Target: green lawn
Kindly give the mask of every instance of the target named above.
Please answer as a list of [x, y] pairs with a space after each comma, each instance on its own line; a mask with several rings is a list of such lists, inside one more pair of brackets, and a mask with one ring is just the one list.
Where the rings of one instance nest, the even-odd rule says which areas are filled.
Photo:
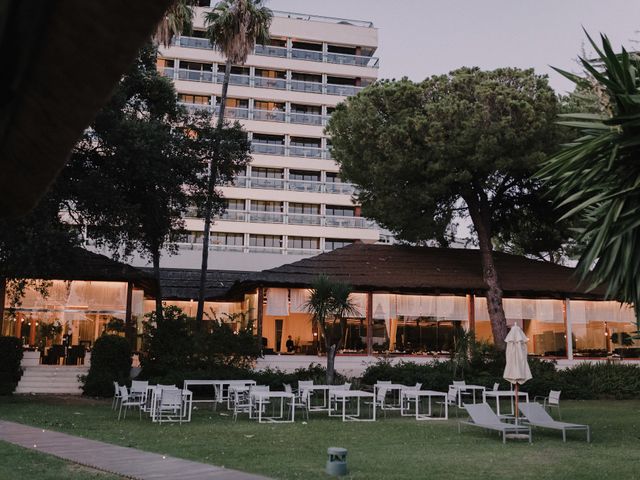
[[[393, 416], [374, 423], [343, 423], [320, 414], [313, 415], [307, 424], [298, 419], [295, 424], [261, 425], [243, 418], [234, 424], [231, 417], [205, 409], [196, 410], [191, 424], [155, 425], [146, 420], [139, 421], [136, 413], [118, 423], [108, 402], [73, 398], [14, 397], [0, 399], [0, 418], [48, 428], [117, 444], [263, 474], [280, 479], [325, 479], [324, 468], [327, 446], [347, 447], [350, 478], [362, 480], [423, 478], [436, 479], [568, 479], [594, 480], [639, 478], [640, 472], [636, 457], [640, 447], [640, 401], [563, 401], [563, 420], [592, 424], [593, 444], [587, 444], [581, 432], [569, 433], [570, 441], [564, 445], [559, 432], [534, 431], [534, 445], [512, 441], [503, 446], [497, 435], [469, 428], [458, 434], [455, 417], [447, 422], [417, 422], [411, 419]], [[28, 478], [51, 478], [35, 475]]]
[[108, 474], [93, 470], [47, 455], [0, 441], [0, 479], [22, 479], [55, 480], [63, 479], [68, 480], [115, 480], [121, 478]]

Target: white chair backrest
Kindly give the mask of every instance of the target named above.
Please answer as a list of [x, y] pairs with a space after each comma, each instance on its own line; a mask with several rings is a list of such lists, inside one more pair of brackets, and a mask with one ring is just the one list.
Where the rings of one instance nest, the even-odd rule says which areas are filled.
[[449, 402], [456, 402], [457, 400], [457, 388], [452, 385], [448, 387], [447, 398]]
[[416, 391], [417, 390], [421, 390], [422, 384], [423, 383], [416, 383], [414, 387]]
[[545, 423], [554, 423], [555, 421], [547, 412], [541, 404], [533, 402], [528, 403], [520, 403], [519, 408], [520, 412], [526, 417], [526, 419], [532, 423], [544, 424]]
[[387, 389], [383, 387], [379, 387], [377, 390], [377, 394], [376, 399], [377, 397], [378, 402], [380, 402], [384, 401], [385, 398], [387, 393]]
[[292, 393], [292, 388], [290, 384], [284, 384], [284, 391], [287, 393]]
[[350, 390], [351, 388], [351, 383], [344, 383], [342, 386], [344, 390]]
[[557, 391], [551, 390], [549, 394], [548, 403], [550, 405], [559, 405], [561, 391]]
[[377, 380], [376, 385], [391, 385], [392, 383], [392, 381], [378, 381]]
[[148, 381], [134, 381], [136, 380], [132, 381], [131, 390], [132, 393], [137, 393], [146, 392], [148, 385]]
[[300, 390], [311, 387], [314, 385], [313, 381], [298, 381], [298, 389]]
[[165, 389], [175, 389], [177, 388], [175, 384], [171, 385], [167, 385], [160, 384], [156, 385], [156, 388], [160, 390]]
[[120, 387], [118, 383], [118, 382], [115, 381], [113, 382], [114, 386], [114, 390], [115, 396], [118, 396], [120, 392]]
[[494, 383], [493, 387], [493, 391], [498, 391], [499, 389], [499, 383], [495, 382], [497, 383]]
[[181, 393], [179, 389], [162, 389], [160, 393], [160, 407], [175, 407], [181, 405], [182, 401]]
[[119, 392], [123, 402], [126, 402], [128, 399], [128, 391], [126, 386], [119, 386]]
[[252, 385], [250, 389], [251, 392], [269, 392], [269, 386], [263, 385]]
[[454, 387], [458, 387], [465, 386], [466, 384], [464, 380], [460, 381], [453, 381], [452, 383]]

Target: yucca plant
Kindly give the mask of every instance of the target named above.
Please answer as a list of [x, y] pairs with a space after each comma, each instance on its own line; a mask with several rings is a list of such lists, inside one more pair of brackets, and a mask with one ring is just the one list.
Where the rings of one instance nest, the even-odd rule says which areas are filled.
[[353, 288], [345, 283], [332, 280], [324, 275], [320, 275], [314, 282], [312, 286], [309, 299], [306, 305], [306, 310], [312, 314], [312, 321], [320, 328], [325, 345], [327, 358], [326, 379], [328, 384], [333, 384], [335, 377], [335, 359], [337, 352], [341, 348], [346, 335], [347, 318], [356, 312], [355, 304], [349, 299]]
[[602, 49], [586, 34], [598, 56], [597, 60], [579, 59], [588, 76], [584, 78], [562, 70], [555, 69], [582, 89], [589, 88], [596, 90], [608, 105], [604, 114], [582, 113], [562, 115], [560, 124], [577, 129], [580, 135], [548, 161], [538, 174], [547, 184], [558, 208], [566, 210], [564, 218], [572, 217], [578, 221], [578, 239], [584, 246], [577, 268], [582, 282], [590, 288], [604, 284], [608, 297], [633, 304], [636, 310], [636, 317], [640, 318], [640, 180], [640, 58], [624, 49], [620, 54], [615, 54], [606, 35], [601, 35]]

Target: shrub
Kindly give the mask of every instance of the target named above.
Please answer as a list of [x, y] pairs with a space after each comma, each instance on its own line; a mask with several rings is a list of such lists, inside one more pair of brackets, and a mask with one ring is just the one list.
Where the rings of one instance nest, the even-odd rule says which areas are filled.
[[111, 396], [114, 390], [112, 382], [116, 381], [121, 384], [129, 382], [132, 361], [131, 356], [131, 349], [129, 343], [125, 338], [115, 335], [102, 335], [95, 343], [92, 353], [91, 360], [91, 365], [88, 374], [82, 378], [83, 384], [83, 391], [85, 395], [100, 396]]
[[13, 393], [22, 374], [22, 370], [20, 365], [23, 355], [21, 340], [15, 337], [4, 336], [0, 336], [0, 395], [9, 395]]

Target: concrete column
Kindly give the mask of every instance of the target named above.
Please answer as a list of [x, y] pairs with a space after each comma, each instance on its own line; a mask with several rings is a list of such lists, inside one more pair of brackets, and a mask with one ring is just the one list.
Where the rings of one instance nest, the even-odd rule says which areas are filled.
[[566, 298], [563, 303], [563, 318], [565, 326], [566, 338], [566, 346], [567, 356], [568, 360], [573, 360], [573, 355], [572, 328], [570, 310], [570, 299]]
[[264, 311], [263, 313], [264, 294], [264, 290], [263, 286], [258, 288], [257, 323], [257, 330], [256, 330], [259, 343], [260, 347], [261, 352], [263, 347], [262, 340], [262, 335], [263, 319]]
[[373, 321], [372, 317], [373, 309], [373, 293], [368, 291], [367, 296], [366, 316], [367, 328], [367, 334], [366, 338], [367, 350], [367, 355], [373, 355]]
[[468, 318], [468, 328], [470, 332], [475, 332], [475, 297], [472, 293], [466, 296], [467, 300]]
[[132, 282], [128, 282], [127, 285], [126, 299], [125, 316], [125, 337], [128, 341], [133, 351], [136, 349], [136, 329], [132, 319], [132, 298], [133, 286]]

